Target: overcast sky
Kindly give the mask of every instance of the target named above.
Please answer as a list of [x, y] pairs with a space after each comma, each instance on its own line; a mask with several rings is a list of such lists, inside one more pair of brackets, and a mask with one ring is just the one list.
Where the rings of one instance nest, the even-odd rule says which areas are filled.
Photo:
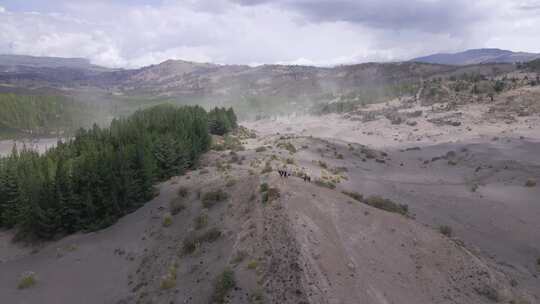
[[402, 60], [437, 52], [452, 52], [472, 48], [495, 47], [517, 51], [540, 52], [540, 0], [327, 0], [124, 0], [112, 1], [90, 0], [0, 0], [0, 53], [43, 56], [86, 57], [96, 64], [112, 67], [138, 67], [161, 62], [168, 59], [180, 59], [202, 62], [245, 64], [280, 63], [306, 64], [323, 66], [371, 61], [389, 61]]

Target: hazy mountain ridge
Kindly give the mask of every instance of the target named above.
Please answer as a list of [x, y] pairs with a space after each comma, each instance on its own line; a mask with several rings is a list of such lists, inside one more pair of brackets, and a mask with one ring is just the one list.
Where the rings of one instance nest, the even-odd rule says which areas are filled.
[[440, 53], [411, 59], [410, 61], [414, 62], [431, 63], [436, 64], [459, 65], [483, 64], [488, 63], [509, 63], [528, 62], [540, 58], [540, 54], [523, 52], [514, 52], [506, 50], [496, 49], [487, 49], [474, 49], [456, 53]]

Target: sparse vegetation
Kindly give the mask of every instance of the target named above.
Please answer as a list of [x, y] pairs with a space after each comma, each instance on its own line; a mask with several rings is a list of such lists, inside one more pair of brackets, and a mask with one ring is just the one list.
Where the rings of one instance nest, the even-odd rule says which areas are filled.
[[248, 253], [247, 252], [243, 250], [238, 250], [240, 251], [237, 251], [233, 258], [232, 257], [231, 263], [235, 265], [236, 265], [242, 262], [248, 255]]
[[364, 197], [363, 196], [363, 195], [357, 192], [352, 192], [342, 191], [342, 193], [360, 202], [362, 202]]
[[440, 227], [439, 225], [439, 232], [444, 235], [448, 237], [451, 237], [453, 233], [452, 228], [449, 226], [445, 225], [441, 225]]
[[203, 210], [194, 220], [194, 228], [197, 230], [199, 230], [207, 226], [208, 222], [208, 215], [204, 208]]
[[236, 180], [231, 178], [229, 179], [228, 179], [225, 185], [227, 186], [225, 187], [231, 187], [235, 185], [236, 184]]
[[171, 200], [169, 203], [169, 210], [172, 215], [176, 215], [186, 208], [185, 207], [185, 206], [179, 198], [178, 198]]
[[335, 183], [334, 183], [331, 181], [329, 181], [321, 179], [316, 179], [314, 182], [314, 184], [320, 187], [324, 187], [330, 189], [335, 189], [336, 187]]
[[273, 171], [273, 169], [270, 162], [266, 162], [265, 167], [262, 169], [261, 174], [264, 174], [269, 173]]
[[221, 304], [226, 302], [225, 300], [228, 294], [236, 285], [234, 276], [234, 272], [230, 269], [226, 268], [216, 279], [214, 283], [214, 290], [212, 296], [212, 303], [217, 303]]
[[260, 190], [261, 194], [261, 200], [263, 204], [270, 202], [279, 198], [280, 194], [279, 189], [275, 188], [269, 188], [267, 183], [262, 183], [261, 186]]
[[248, 269], [253, 270], [257, 268], [258, 266], [258, 261], [256, 260], [252, 260], [248, 262], [247, 267]]
[[319, 159], [318, 164], [321, 168], [327, 169], [328, 167], [327, 163], [321, 160], [320, 161]]
[[293, 154], [297, 152], [297, 150], [293, 144], [289, 142], [280, 142], [277, 146], [280, 148], [287, 150], [291, 154]]
[[26, 289], [31, 287], [35, 285], [37, 282], [36, 276], [34, 272], [30, 272], [30, 271], [22, 274], [22, 275], [17, 286], [18, 289]]
[[177, 272], [177, 265], [178, 264], [174, 263], [169, 268], [166, 274], [162, 277], [160, 285], [161, 290], [165, 290], [173, 288], [176, 286]]
[[212, 207], [216, 204], [225, 200], [229, 197], [228, 193], [227, 193], [221, 189], [217, 189], [219, 190], [212, 191], [205, 193], [202, 197], [202, 203], [204, 208], [208, 208], [208, 209]]
[[479, 295], [481, 295], [494, 302], [500, 302], [501, 298], [501, 296], [499, 292], [496, 288], [493, 287], [488, 285], [485, 285], [481, 287], [476, 287], [475, 290]]
[[164, 227], [168, 227], [172, 225], [172, 218], [171, 214], [168, 213], [163, 216], [162, 226]]
[[526, 181], [525, 186], [528, 187], [535, 187], [537, 184], [536, 180], [532, 178], [530, 178]]
[[369, 205], [373, 207], [387, 211], [404, 215], [408, 214], [408, 205], [404, 204], [398, 204], [389, 199], [385, 199], [379, 196], [369, 196], [364, 202]]
[[261, 152], [265, 152], [267, 150], [265, 146], [259, 146], [261, 147], [257, 147], [255, 150], [255, 152], [259, 153]]
[[180, 188], [179, 186], [178, 192], [178, 196], [182, 198], [186, 198], [188, 196], [189, 192], [188, 188], [183, 186], [181, 186]]
[[197, 234], [194, 232], [190, 233], [184, 240], [182, 246], [182, 250], [184, 254], [190, 254], [194, 252], [205, 242], [213, 242], [220, 238], [222, 234], [220, 230], [214, 227], [201, 234]]

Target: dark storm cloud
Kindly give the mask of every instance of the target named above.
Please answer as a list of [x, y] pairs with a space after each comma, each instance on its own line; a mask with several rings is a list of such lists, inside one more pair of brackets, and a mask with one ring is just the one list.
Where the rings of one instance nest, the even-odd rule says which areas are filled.
[[341, 21], [355, 23], [374, 28], [390, 30], [418, 30], [435, 33], [446, 32], [460, 32], [470, 24], [486, 16], [483, 9], [474, 1], [457, 0], [453, 1], [423, 0], [411, 0], [407, 1], [395, 0], [386, 1], [372, 0], [313, 0], [309, 1], [303, 0], [298, 1], [288, 0], [258, 0], [254, 1], [244, 0], [236, 0], [237, 3], [248, 6], [266, 4], [293, 10], [310, 20], [314, 22], [334, 22]]

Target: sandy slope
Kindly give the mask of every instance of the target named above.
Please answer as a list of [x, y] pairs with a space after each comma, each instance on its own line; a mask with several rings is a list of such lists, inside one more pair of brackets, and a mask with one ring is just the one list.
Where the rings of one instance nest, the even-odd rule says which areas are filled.
[[[215, 278], [227, 267], [233, 269], [238, 285], [229, 295], [229, 303], [411, 303], [492, 303], [496, 296], [500, 301], [525, 300], [535, 304], [540, 296], [540, 285], [535, 260], [540, 254], [538, 239], [540, 206], [535, 199], [539, 189], [522, 187], [524, 179], [533, 176], [540, 179], [537, 157], [540, 147], [537, 143], [519, 139], [482, 143], [437, 145], [407, 152], [391, 149], [384, 154], [356, 144], [305, 137], [265, 136], [245, 141], [246, 150], [233, 155], [227, 152], [210, 152], [202, 162], [207, 167], [159, 185], [160, 195], [139, 210], [123, 218], [113, 226], [100, 232], [74, 235], [33, 249], [6, 242], [8, 232], [3, 232], [0, 256], [0, 291], [4, 303], [210, 303]], [[314, 179], [331, 173], [332, 168], [345, 167], [339, 174], [344, 177], [334, 190], [307, 183], [296, 177], [281, 180], [274, 170], [269, 174], [260, 174], [267, 160], [274, 166], [309, 172]], [[342, 189], [384, 196], [409, 205], [413, 219], [372, 208], [341, 194]], [[201, 233], [213, 227], [221, 231], [221, 237], [213, 242], [205, 242], [192, 254], [182, 252], [182, 242], [191, 233]], [[186, 208], [174, 217], [171, 227], [163, 227], [162, 222], [170, 201], [178, 198], [178, 187], [188, 187], [189, 195], [181, 201]], [[231, 196], [206, 211], [202, 210], [200, 195], [221, 187]], [[279, 189], [280, 197], [264, 205], [258, 190], [260, 182], [268, 182], [270, 186]], [[38, 283], [28, 290], [17, 290], [16, 286], [21, 273], [29, 270], [37, 273]], [[162, 289], [160, 284], [171, 266], [176, 264], [177, 281], [172, 289]], [[453, 240], [442, 235], [435, 229], [441, 224], [451, 225], [457, 238]], [[208, 226], [195, 231], [194, 221], [203, 211], [208, 213]], [[431, 161], [433, 157], [446, 154], [450, 149], [455, 151], [456, 166], [450, 166], [447, 159]], [[293, 144], [299, 152], [291, 153], [277, 145], [286, 142]], [[469, 190], [471, 182], [481, 184], [475, 193]], [[261, 145], [272, 146], [264, 152], [254, 152]], [[317, 160], [324, 160], [328, 169], [321, 168]], [[294, 164], [284, 164], [287, 158], [293, 159]], [[375, 159], [365, 158], [374, 153]]]

